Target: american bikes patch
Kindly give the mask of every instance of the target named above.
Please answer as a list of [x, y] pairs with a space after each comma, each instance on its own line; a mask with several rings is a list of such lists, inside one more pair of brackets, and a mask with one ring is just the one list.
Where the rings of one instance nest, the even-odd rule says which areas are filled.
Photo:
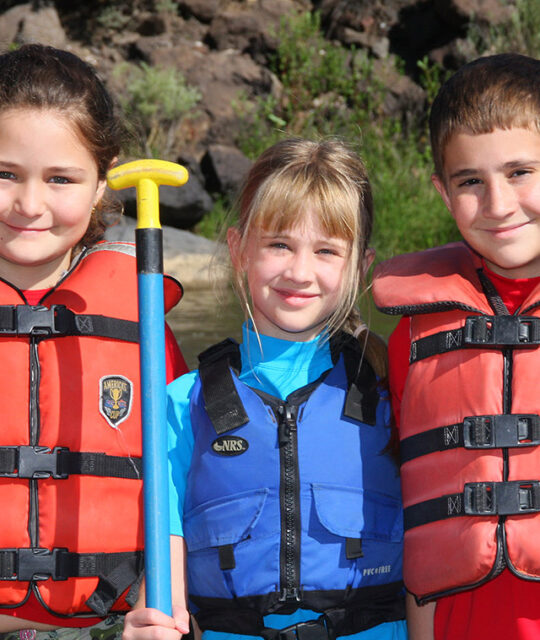
[[128, 417], [131, 411], [133, 396], [133, 385], [131, 381], [123, 376], [117, 375], [111, 375], [100, 378], [100, 397], [99, 408], [101, 413], [110, 425], [114, 428]]

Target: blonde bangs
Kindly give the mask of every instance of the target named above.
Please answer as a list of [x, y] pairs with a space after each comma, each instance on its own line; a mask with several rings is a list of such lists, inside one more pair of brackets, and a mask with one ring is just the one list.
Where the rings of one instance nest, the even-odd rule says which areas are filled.
[[307, 216], [313, 216], [326, 236], [341, 238], [352, 244], [360, 235], [358, 212], [361, 206], [357, 189], [350, 189], [347, 184], [338, 184], [334, 181], [320, 179], [306, 180], [304, 175], [288, 175], [289, 172], [283, 171], [280, 175], [269, 178], [261, 184], [245, 216], [246, 228], [259, 228], [278, 233], [303, 224]]

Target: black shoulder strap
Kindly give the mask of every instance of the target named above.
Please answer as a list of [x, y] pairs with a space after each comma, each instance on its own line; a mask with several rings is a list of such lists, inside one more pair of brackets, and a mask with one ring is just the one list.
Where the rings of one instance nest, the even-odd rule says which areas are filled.
[[242, 426], [249, 421], [248, 417], [235, 385], [231, 369], [238, 374], [241, 368], [241, 362], [238, 343], [229, 338], [204, 351], [199, 356], [199, 374], [206, 411], [218, 435]]
[[508, 310], [494, 284], [485, 273], [483, 269], [477, 269], [477, 274], [487, 299], [490, 305], [497, 315], [510, 315]]
[[379, 400], [378, 383], [374, 370], [363, 354], [362, 345], [350, 334], [340, 332], [330, 339], [330, 345], [333, 361], [337, 361], [339, 353], [343, 353], [344, 361], [348, 384], [348, 390], [344, 410], [344, 416], [372, 425], [376, 425], [376, 411]]

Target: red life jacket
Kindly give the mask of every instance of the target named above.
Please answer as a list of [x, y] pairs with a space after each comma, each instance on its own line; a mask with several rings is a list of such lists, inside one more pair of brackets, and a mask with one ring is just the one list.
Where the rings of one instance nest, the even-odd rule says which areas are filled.
[[407, 588], [422, 602], [476, 586], [496, 576], [505, 565], [521, 579], [540, 580], [540, 446], [540, 400], [537, 377], [540, 366], [540, 286], [535, 289], [516, 314], [510, 316], [482, 269], [481, 260], [464, 243], [455, 243], [416, 254], [402, 255], [378, 266], [374, 275], [373, 294], [377, 305], [383, 312], [411, 316], [411, 362], [403, 396], [400, 428], [405, 531], [404, 578]]
[[[141, 573], [143, 540], [141, 512], [142, 505], [140, 392], [136, 263], [131, 243], [101, 243], [84, 253], [63, 279], [43, 297], [39, 307], [26, 305], [22, 293], [8, 283], [0, 280], [0, 404], [2, 408], [2, 428], [0, 432], [0, 501], [3, 523], [0, 529], [0, 608], [13, 608], [25, 601], [31, 589], [50, 612], [62, 615], [104, 616], [110, 610], [126, 610], [125, 594]], [[175, 280], [165, 279], [165, 305], [168, 310], [181, 299], [181, 287]]]

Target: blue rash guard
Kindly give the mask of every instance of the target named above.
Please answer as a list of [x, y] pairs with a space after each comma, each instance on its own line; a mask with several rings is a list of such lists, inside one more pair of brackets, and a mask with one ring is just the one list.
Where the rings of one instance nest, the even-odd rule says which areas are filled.
[[[294, 342], [261, 335], [260, 340], [252, 329], [244, 324], [243, 339], [240, 349], [242, 365], [239, 380], [253, 388], [267, 393], [283, 400], [295, 390], [315, 381], [326, 371], [334, 367], [328, 341], [321, 344], [320, 337], [308, 342]], [[190, 411], [191, 394], [198, 378], [198, 371], [193, 371], [179, 378], [168, 386], [168, 408], [170, 491], [171, 535], [183, 535], [182, 518], [187, 476], [191, 463], [194, 441]], [[406, 622], [401, 620], [381, 624], [364, 631], [347, 636], [350, 640], [407, 640]], [[306, 609], [299, 609], [290, 615], [272, 614], [264, 617], [265, 626], [280, 629], [301, 622], [317, 619], [320, 614]], [[204, 640], [249, 639], [260, 640], [260, 636], [249, 636], [211, 631], [204, 631]]]

